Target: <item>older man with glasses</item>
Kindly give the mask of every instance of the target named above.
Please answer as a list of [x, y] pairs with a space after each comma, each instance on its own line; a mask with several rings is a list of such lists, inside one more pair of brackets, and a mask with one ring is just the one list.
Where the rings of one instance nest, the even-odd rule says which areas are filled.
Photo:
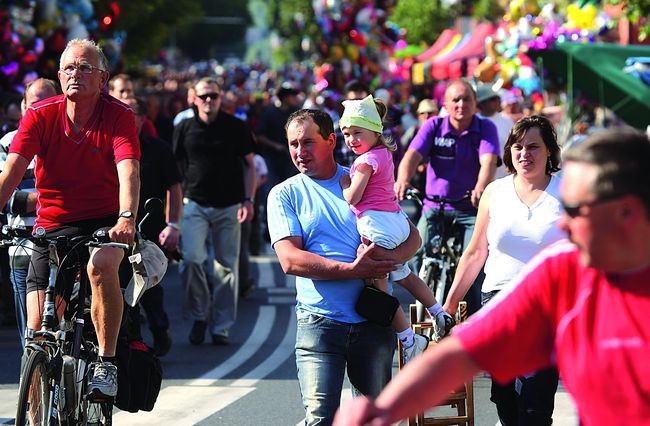
[[[26, 112], [11, 146], [0, 180], [0, 205], [4, 205], [24, 174], [31, 160], [36, 156], [35, 175], [39, 206], [34, 227], [43, 226], [50, 236], [89, 235], [100, 227], [110, 227], [109, 235], [112, 241], [133, 245], [135, 233], [135, 214], [138, 204], [140, 151], [133, 112], [130, 108], [102, 91], [109, 77], [108, 62], [101, 49], [92, 40], [72, 39], [61, 55], [58, 75], [63, 94], [32, 105]], [[123, 302], [117, 271], [125, 251], [115, 248], [93, 249], [87, 269], [91, 284], [92, 298], [91, 316], [97, 335], [100, 359], [89, 387], [90, 397], [104, 400], [113, 398], [117, 392], [117, 368], [115, 364], [115, 351], [122, 314]], [[27, 277], [27, 328], [40, 329], [42, 304], [49, 271], [47, 249], [34, 248]], [[64, 297], [73, 291], [64, 288]]]
[[[229, 345], [229, 329], [235, 323], [237, 305], [239, 276], [238, 271], [241, 223], [252, 220], [255, 191], [254, 142], [250, 128], [242, 121], [221, 110], [221, 89], [216, 80], [205, 78], [196, 83], [194, 101], [196, 116], [181, 121], [174, 130], [173, 143], [174, 154], [184, 175], [183, 187], [186, 200], [181, 227], [183, 235], [181, 247], [183, 255], [182, 277], [185, 287], [185, 309], [194, 321], [189, 337], [190, 344], [197, 345], [203, 343], [208, 327], [214, 345]], [[211, 236], [216, 261], [219, 267], [215, 275], [216, 285], [212, 290], [203, 265], [208, 256], [207, 248], [208, 236]]]
[[482, 370], [487, 371], [496, 379], [505, 382], [518, 375], [556, 364], [565, 386], [574, 397], [582, 425], [647, 424], [650, 417], [650, 392], [648, 358], [650, 351], [650, 326], [646, 318], [650, 307], [650, 144], [646, 134], [628, 130], [616, 130], [596, 134], [565, 152], [560, 193], [565, 210], [558, 225], [567, 232], [570, 240], [556, 243], [531, 262], [518, 278], [519, 283], [437, 346], [407, 366], [374, 402], [364, 399], [355, 400], [339, 413], [338, 425], [387, 425], [434, 405], [443, 399], [447, 393]]

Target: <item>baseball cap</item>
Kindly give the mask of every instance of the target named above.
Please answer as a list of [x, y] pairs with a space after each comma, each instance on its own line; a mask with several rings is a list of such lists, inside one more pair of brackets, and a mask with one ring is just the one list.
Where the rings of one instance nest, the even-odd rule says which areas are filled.
[[476, 93], [477, 102], [483, 102], [493, 98], [500, 98], [500, 95], [491, 88], [493, 87], [489, 84], [484, 84], [479, 86], [478, 87]]
[[431, 99], [423, 99], [418, 105], [417, 112], [418, 114], [427, 113], [436, 113], [438, 112], [438, 108], [436, 102]]
[[167, 258], [163, 252], [157, 245], [150, 241], [146, 240], [138, 240], [133, 248], [133, 253], [129, 258], [133, 272], [133, 276], [124, 292], [124, 298], [127, 304], [134, 306], [138, 303], [143, 293], [158, 284], [164, 276], [167, 268], [168, 262]]

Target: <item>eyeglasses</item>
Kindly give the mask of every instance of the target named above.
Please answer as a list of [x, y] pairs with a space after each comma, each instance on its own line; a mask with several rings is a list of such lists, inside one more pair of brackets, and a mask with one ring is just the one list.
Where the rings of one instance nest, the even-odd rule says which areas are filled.
[[73, 75], [75, 70], [79, 70], [83, 74], [91, 74], [95, 70], [104, 71], [103, 69], [91, 65], [86, 63], [83, 63], [78, 65], [73, 64], [69, 64], [65, 66], [62, 70], [66, 75], [71, 76]]
[[214, 92], [212, 93], [208, 93], [200, 95], [195, 95], [199, 98], [204, 101], [205, 101], [209, 98], [208, 97], [212, 100], [216, 100], [220, 97], [219, 93]]
[[571, 218], [575, 218], [579, 216], [585, 216], [582, 212], [584, 207], [591, 207], [607, 202], [612, 201], [623, 196], [625, 194], [610, 194], [612, 195], [604, 196], [592, 201], [572, 203], [567, 203], [563, 201], [560, 201], [562, 207], [567, 215]]

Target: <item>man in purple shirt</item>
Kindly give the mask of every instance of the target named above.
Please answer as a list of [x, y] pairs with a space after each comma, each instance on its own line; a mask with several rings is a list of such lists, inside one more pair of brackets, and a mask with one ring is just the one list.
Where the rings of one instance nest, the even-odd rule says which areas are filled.
[[[448, 199], [459, 199], [469, 192], [471, 199], [445, 206], [445, 220], [448, 225], [453, 221], [465, 228], [464, 247], [468, 243], [473, 231], [479, 199], [488, 183], [494, 179], [499, 153], [498, 137], [496, 128], [493, 123], [476, 115], [476, 93], [470, 84], [464, 80], [455, 80], [449, 84], [445, 92], [444, 106], [448, 113], [445, 117], [433, 117], [423, 124], [410, 145], [399, 166], [395, 189], [398, 198], [402, 200], [417, 167], [423, 161], [428, 161], [426, 176], [426, 193], [428, 197], [438, 196]], [[423, 241], [423, 245], [416, 255], [416, 265], [419, 270], [426, 243], [440, 234], [437, 203], [425, 199], [423, 213], [418, 225]], [[483, 279], [479, 276], [466, 298], [470, 315], [480, 307], [480, 286]]]

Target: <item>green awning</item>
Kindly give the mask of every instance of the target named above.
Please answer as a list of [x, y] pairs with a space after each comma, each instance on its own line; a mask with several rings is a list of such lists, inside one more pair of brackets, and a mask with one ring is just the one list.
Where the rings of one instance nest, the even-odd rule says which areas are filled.
[[591, 100], [607, 107], [628, 124], [637, 128], [645, 130], [650, 123], [650, 88], [638, 79], [624, 72], [625, 60], [630, 57], [650, 57], [650, 46], [626, 46], [604, 43], [587, 44], [571, 43], [558, 43], [553, 50], [529, 52], [532, 58], [538, 57], [542, 59], [544, 68], [553, 74], [565, 77], [570, 103], [577, 92]]

